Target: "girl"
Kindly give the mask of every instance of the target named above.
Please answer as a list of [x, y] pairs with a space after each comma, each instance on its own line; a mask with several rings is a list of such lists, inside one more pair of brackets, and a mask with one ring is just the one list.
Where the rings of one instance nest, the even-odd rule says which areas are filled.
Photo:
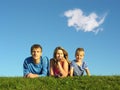
[[68, 58], [68, 54], [66, 50], [61, 47], [56, 47], [54, 51], [53, 57], [50, 61], [50, 76], [61, 77], [66, 77], [68, 74], [68, 67], [69, 63]]

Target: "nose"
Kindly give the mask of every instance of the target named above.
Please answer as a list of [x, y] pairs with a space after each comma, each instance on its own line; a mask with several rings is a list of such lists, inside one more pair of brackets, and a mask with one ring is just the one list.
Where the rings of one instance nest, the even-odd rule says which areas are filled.
[[34, 54], [36, 55], [37, 53], [35, 50]]

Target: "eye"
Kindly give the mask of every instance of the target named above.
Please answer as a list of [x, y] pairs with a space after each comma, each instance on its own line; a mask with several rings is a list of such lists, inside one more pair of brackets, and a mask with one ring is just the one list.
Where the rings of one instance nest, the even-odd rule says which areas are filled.
[[39, 53], [39, 51], [36, 52]]

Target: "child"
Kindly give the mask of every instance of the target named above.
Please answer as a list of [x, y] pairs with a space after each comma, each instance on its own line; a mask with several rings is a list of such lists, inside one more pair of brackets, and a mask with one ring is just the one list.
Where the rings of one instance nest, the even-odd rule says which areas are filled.
[[53, 57], [50, 61], [50, 76], [59, 77], [67, 77], [68, 73], [68, 67], [69, 63], [68, 58], [68, 54], [66, 50], [61, 47], [56, 47], [54, 51]]
[[82, 48], [77, 48], [75, 53], [75, 57], [76, 59], [71, 62], [70, 67], [70, 76], [81, 76], [85, 73], [83, 72], [86, 71], [86, 73], [89, 77], [90, 76], [90, 72], [86, 63], [86, 62], [83, 61], [84, 56], [85, 52], [84, 54], [84, 49]]

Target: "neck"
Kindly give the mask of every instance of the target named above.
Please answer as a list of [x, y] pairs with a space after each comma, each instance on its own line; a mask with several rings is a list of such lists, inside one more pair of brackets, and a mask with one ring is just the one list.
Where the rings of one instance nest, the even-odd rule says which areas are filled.
[[79, 62], [75, 62], [80, 66], [82, 65], [82, 61], [77, 61]]
[[38, 60], [34, 60], [35, 65], [36, 64], [40, 63], [40, 59], [36, 59]]

